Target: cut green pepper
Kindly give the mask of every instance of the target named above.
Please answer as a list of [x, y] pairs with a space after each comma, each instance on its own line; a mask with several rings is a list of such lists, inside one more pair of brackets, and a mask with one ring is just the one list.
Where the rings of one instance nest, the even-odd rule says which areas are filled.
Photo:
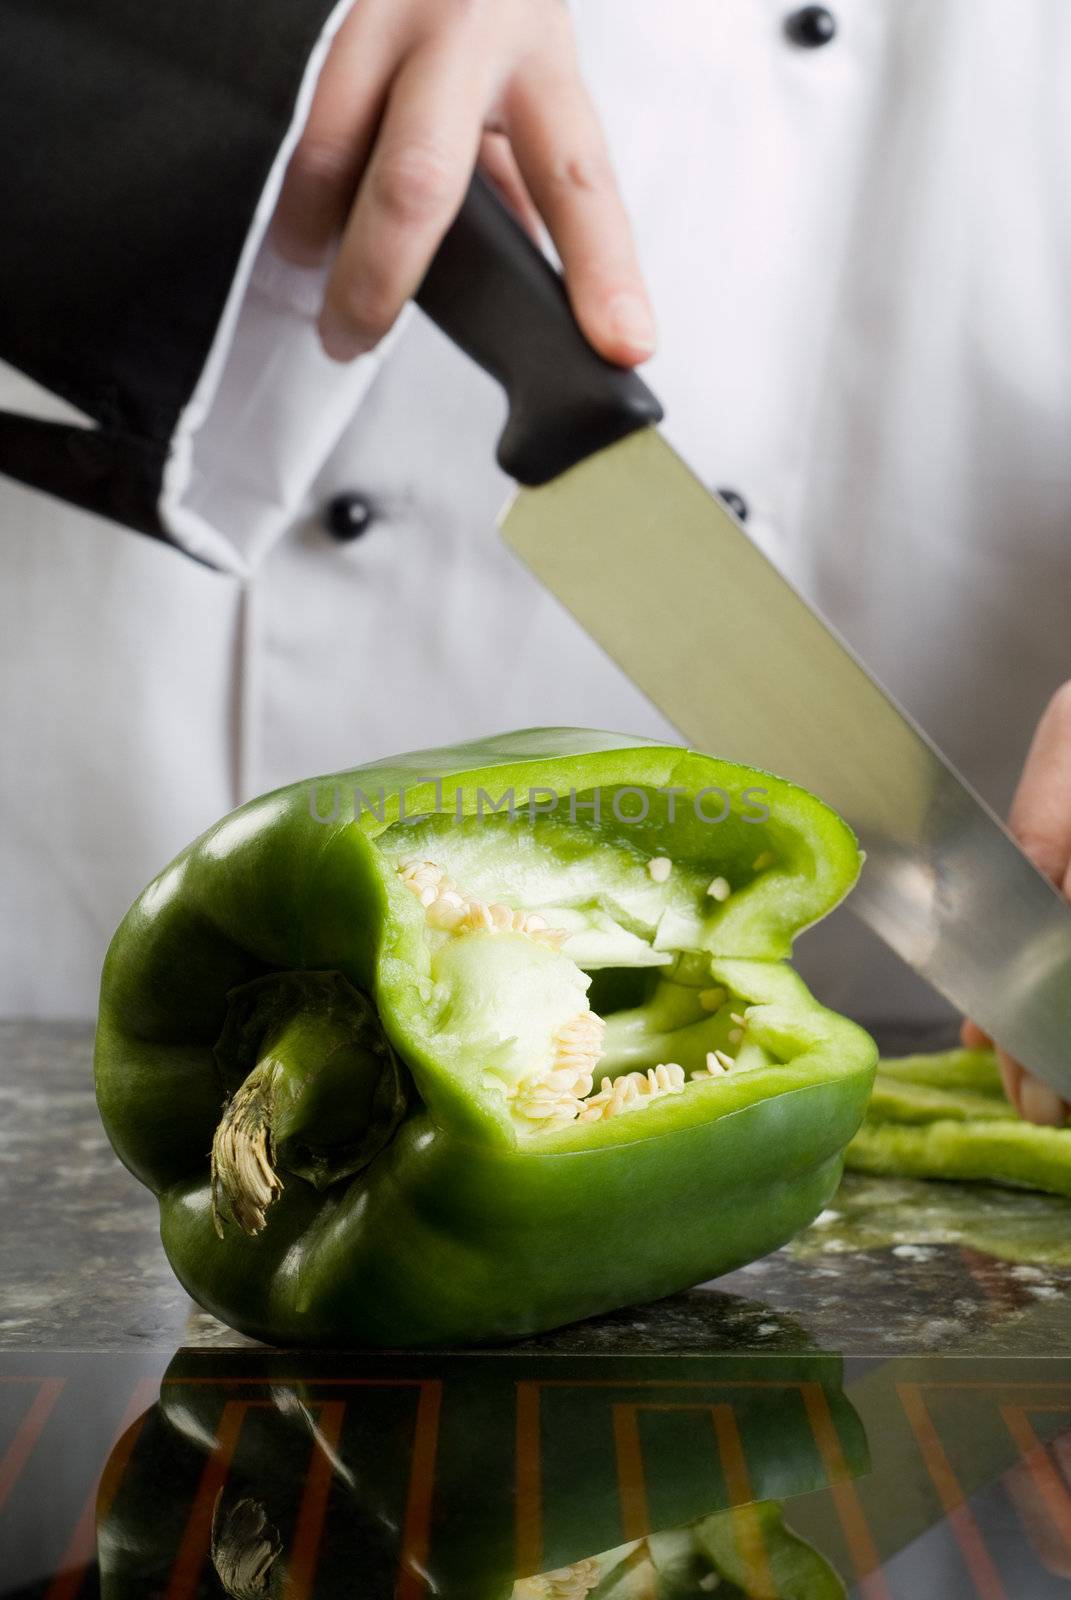
[[[789, 1357], [605, 1357], [556, 1353], [484, 1356], [377, 1353], [356, 1363], [349, 1352], [318, 1354], [316, 1359], [255, 1349], [186, 1349], [171, 1361], [155, 1404], [116, 1442], [98, 1500], [97, 1541], [100, 1600], [141, 1600], [170, 1592], [249, 1600], [290, 1600], [297, 1595], [388, 1600], [407, 1594], [450, 1600], [687, 1600], [844, 1600], [844, 1587], [828, 1562], [788, 1526], [796, 1511], [870, 1468], [864, 1425], [843, 1392], [841, 1363], [815, 1352]], [[642, 1498], [623, 1474], [619, 1437], [624, 1416], [642, 1428]], [[725, 1471], [711, 1414], [728, 1424], [747, 1463], [743, 1480]], [[539, 1395], [537, 1430], [520, 1425]], [[190, 1572], [191, 1528], [201, 1573]], [[810, 1420], [816, 1409], [825, 1420], [820, 1441]]]
[[689, 1526], [660, 1533], [579, 1564], [572, 1569], [517, 1583], [511, 1600], [647, 1600], [694, 1600], [711, 1591], [721, 1600], [846, 1600], [847, 1589], [830, 1563], [786, 1524], [782, 1505], [767, 1501], [714, 1513]]
[[116, 933], [104, 969], [96, 1058], [98, 1104], [117, 1153], [160, 1198], [164, 1246], [181, 1280], [200, 1303], [247, 1334], [280, 1342], [460, 1343], [520, 1335], [677, 1290], [766, 1254], [807, 1223], [830, 1198], [869, 1093], [876, 1051], [866, 1033], [820, 1006], [785, 962], [795, 934], [830, 910], [854, 883], [861, 859], [850, 829], [814, 796], [770, 775], [676, 748], [589, 731], [541, 730], [401, 758], [277, 792], [244, 806], [193, 843], [141, 895]]
[[845, 1164], [855, 1170], [877, 1174], [965, 1180], [984, 1180], [1071, 1197], [1071, 1129], [1039, 1126], [1023, 1121], [1005, 1098], [996, 1058], [992, 1050], [957, 1050], [880, 1061], [866, 1121], [849, 1146]]

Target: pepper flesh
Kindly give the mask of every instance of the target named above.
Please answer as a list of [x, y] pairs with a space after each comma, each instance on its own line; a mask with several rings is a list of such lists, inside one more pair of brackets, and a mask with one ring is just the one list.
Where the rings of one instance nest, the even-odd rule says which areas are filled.
[[1022, 1120], [1004, 1096], [998, 1064], [992, 1050], [956, 1050], [880, 1060], [866, 1120], [847, 1149], [846, 1165], [854, 1170], [885, 1175], [987, 1181], [1071, 1197], [1071, 1129], [1037, 1126]]
[[[120, 1157], [160, 1197], [163, 1243], [182, 1282], [204, 1306], [248, 1334], [285, 1343], [457, 1344], [520, 1335], [677, 1290], [755, 1259], [802, 1228], [830, 1199], [869, 1092], [876, 1050], [861, 1029], [821, 1007], [784, 962], [795, 934], [833, 907], [853, 883], [861, 861], [851, 831], [812, 795], [770, 775], [672, 747], [579, 730], [539, 730], [399, 759], [262, 797], [211, 828], [148, 886], [117, 931], [104, 970], [96, 1062], [100, 1110]], [[250, 1157], [264, 1183], [248, 1229], [234, 1188], [234, 1128], [219, 1129], [243, 1092], [243, 1128], [268, 1131]], [[568, 792], [570, 803], [528, 817], [481, 813], [482, 797], [507, 791]], [[307, 1000], [286, 997], [309, 980], [332, 986], [337, 1045], [301, 1024]], [[444, 878], [465, 887], [461, 899], [490, 907], [492, 928], [426, 915]], [[527, 1115], [565, 1051], [575, 1082], [549, 1086], [578, 1102], [547, 1118]], [[677, 796], [717, 791], [732, 802], [717, 826]], [[228, 1043], [265, 989], [270, 1024], [246, 1027], [240, 1068]], [[644, 821], [621, 820], [609, 803], [618, 788], [647, 801]], [[371, 1143], [364, 1137], [372, 1071], [388, 1078]], [[325, 784], [365, 800], [324, 820], [320, 807]], [[746, 799], [762, 788], [769, 818], [750, 820]], [[579, 1023], [598, 996], [606, 1033]], [[443, 874], [414, 891], [415, 860]], [[382, 1034], [374, 1051], [360, 1030], [371, 1014]], [[669, 858], [672, 871], [647, 872], [647, 862]], [[204, 1153], [216, 1146], [216, 1184]], [[293, 1038], [318, 1040], [303, 1057]]]

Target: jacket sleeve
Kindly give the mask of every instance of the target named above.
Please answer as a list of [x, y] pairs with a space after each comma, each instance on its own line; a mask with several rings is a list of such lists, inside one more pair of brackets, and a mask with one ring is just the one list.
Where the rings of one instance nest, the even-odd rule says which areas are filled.
[[161, 488], [181, 419], [191, 404], [240, 287], [243, 260], [251, 272], [256, 233], [300, 126], [326, 46], [351, 0], [93, 0], [37, 0], [3, 7], [0, 21], [0, 357], [76, 407], [97, 425], [89, 429], [0, 411], [0, 471], [156, 537], [172, 538], [159, 513]]

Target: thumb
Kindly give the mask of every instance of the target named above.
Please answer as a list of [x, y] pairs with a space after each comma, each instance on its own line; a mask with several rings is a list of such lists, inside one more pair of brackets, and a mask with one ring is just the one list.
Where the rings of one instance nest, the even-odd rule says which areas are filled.
[[1071, 681], [1065, 682], [1050, 699], [1035, 731], [1009, 815], [1009, 829], [1036, 866], [1065, 894], [1071, 892]]
[[[1030, 860], [1066, 895], [1071, 895], [1071, 681], [1064, 683], [1051, 698], [1036, 728], [1009, 815], [1009, 828]], [[1061, 1127], [1069, 1109], [1054, 1089], [1036, 1079], [1002, 1050], [997, 1053], [1007, 1096], [1026, 1120]]]

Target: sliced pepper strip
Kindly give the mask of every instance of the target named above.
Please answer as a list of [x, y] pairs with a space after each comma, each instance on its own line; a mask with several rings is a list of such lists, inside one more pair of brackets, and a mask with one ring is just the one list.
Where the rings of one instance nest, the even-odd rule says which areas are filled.
[[[795, 933], [823, 915], [851, 888], [861, 861], [851, 830], [814, 796], [768, 774], [672, 747], [579, 730], [538, 730], [381, 763], [263, 796], [211, 828], [150, 884], [117, 931], [104, 970], [96, 1060], [98, 1103], [119, 1156], [160, 1197], [163, 1243], [181, 1280], [201, 1304], [250, 1335], [287, 1343], [447, 1344], [520, 1335], [679, 1289], [744, 1263], [784, 1242], [826, 1204], [840, 1176], [843, 1149], [863, 1114], [877, 1051], [861, 1029], [821, 1007], [784, 963]], [[503, 794], [543, 795], [527, 816], [502, 809]]]
[[997, 1060], [990, 1050], [955, 1050], [880, 1061], [865, 1122], [848, 1147], [845, 1165], [854, 1170], [883, 1175], [989, 1181], [1071, 1197], [1071, 1129], [1043, 1127], [1023, 1121], [1004, 1097]]

